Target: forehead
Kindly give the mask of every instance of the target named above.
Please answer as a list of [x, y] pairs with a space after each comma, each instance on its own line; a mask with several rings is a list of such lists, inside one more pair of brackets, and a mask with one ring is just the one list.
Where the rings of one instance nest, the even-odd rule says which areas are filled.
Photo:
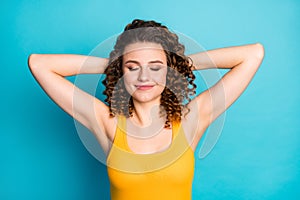
[[139, 43], [134, 43], [126, 46], [124, 50], [123, 58], [123, 62], [124, 61], [131, 59], [147, 61], [148, 60], [159, 59], [165, 62], [166, 62], [166, 56], [164, 51], [161, 45], [160, 44], [144, 42], [137, 42]]

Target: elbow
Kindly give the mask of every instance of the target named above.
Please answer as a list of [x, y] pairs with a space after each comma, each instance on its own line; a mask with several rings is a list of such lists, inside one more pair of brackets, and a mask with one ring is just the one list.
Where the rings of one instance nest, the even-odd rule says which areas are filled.
[[27, 64], [30, 70], [31, 69], [33, 68], [33, 61], [35, 56], [36, 58], [36, 54], [30, 54], [28, 57], [27, 62]]
[[255, 46], [255, 57], [259, 59], [259, 60], [263, 60], [264, 56], [264, 46], [260, 43], [256, 43]]
[[39, 55], [37, 54], [30, 54], [28, 57], [27, 64], [31, 72], [33, 72], [38, 66], [37, 62]]

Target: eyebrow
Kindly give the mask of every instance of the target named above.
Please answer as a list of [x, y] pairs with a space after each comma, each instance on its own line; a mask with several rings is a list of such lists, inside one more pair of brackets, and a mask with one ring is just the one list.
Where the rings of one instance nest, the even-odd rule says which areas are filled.
[[[140, 65], [140, 63], [138, 61], [134, 60], [127, 60], [124, 64], [130, 63], [134, 63]], [[164, 64], [163, 61], [159, 60], [152, 60], [154, 61], [150, 61], [149, 64], [157, 63]]]

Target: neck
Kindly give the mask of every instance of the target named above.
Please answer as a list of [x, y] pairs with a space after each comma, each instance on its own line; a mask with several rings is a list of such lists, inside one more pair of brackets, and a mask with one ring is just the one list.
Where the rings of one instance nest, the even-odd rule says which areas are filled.
[[[161, 118], [160, 115], [160, 99], [150, 102], [140, 102], [133, 100], [134, 109], [133, 116], [133, 122], [143, 127], [148, 126], [153, 122], [156, 121]], [[163, 119], [162, 117], [161, 121]]]

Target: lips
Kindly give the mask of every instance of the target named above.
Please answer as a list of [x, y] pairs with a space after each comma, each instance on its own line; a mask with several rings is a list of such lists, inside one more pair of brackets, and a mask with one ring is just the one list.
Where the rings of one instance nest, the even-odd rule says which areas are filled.
[[153, 88], [155, 86], [153, 85], [136, 85], [136, 88], [139, 90], [149, 90]]

